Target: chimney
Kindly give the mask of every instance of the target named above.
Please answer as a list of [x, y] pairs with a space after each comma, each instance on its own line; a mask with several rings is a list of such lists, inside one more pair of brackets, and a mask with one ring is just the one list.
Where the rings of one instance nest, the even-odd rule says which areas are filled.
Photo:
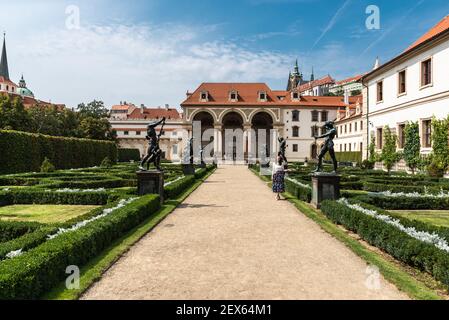
[[188, 98], [193, 94], [191, 93], [190, 93], [187, 89], [186, 96]]
[[165, 109], [168, 110], [169, 110], [169, 104], [165, 104]]

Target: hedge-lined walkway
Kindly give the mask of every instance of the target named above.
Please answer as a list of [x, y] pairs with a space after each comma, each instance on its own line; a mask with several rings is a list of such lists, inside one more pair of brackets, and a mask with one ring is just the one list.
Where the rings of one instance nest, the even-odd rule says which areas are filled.
[[338, 241], [323, 231], [313, 222], [301, 214], [287, 201], [276, 202], [273, 195], [263, 182], [246, 168], [241, 166], [229, 166], [220, 168], [162, 223], [140, 241], [122, 258], [84, 295], [83, 299], [407, 299], [406, 295], [384, 280], [380, 278], [380, 289], [369, 289], [366, 284], [370, 281], [366, 263]]

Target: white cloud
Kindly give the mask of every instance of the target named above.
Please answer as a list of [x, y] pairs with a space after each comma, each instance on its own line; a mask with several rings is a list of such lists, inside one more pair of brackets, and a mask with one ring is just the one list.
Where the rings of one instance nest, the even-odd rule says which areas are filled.
[[280, 53], [268, 51], [254, 51], [230, 42], [201, 40], [204, 34], [213, 31], [214, 27], [194, 28], [182, 25], [168, 24], [158, 26], [144, 25], [83, 26], [80, 30], [52, 29], [43, 31], [30, 37], [23, 38], [15, 51], [19, 53], [15, 61], [24, 72], [29, 86], [39, 98], [74, 106], [80, 102], [96, 99], [104, 100], [108, 106], [122, 100], [131, 101], [137, 104], [144, 103], [151, 106], [167, 103], [177, 107], [185, 97], [185, 92], [196, 88], [201, 82], [210, 81], [276, 81], [285, 79], [293, 57]]

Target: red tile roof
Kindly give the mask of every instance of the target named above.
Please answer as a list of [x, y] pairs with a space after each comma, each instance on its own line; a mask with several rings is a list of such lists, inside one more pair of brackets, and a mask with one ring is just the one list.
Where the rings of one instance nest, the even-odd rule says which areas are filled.
[[298, 90], [301, 92], [302, 92], [306, 91], [314, 87], [323, 85], [328, 84], [334, 84], [335, 82], [335, 80], [331, 77], [329, 75], [320, 79], [315, 80], [305, 84], [298, 86]]
[[160, 119], [164, 117], [168, 120], [171, 119], [181, 119], [181, 117], [179, 113], [176, 109], [172, 108], [151, 108], [144, 107], [140, 108], [136, 108], [128, 117], [128, 119]]
[[[292, 100], [291, 92], [277, 90], [273, 91], [264, 83], [202, 83], [180, 106], [261, 106], [302, 106], [345, 107], [344, 98], [339, 96], [303, 96], [298, 100]], [[229, 93], [233, 90], [238, 91], [238, 101], [234, 102], [229, 101]], [[203, 91], [208, 93], [209, 97], [209, 101], [200, 101], [200, 95]], [[261, 91], [265, 91], [267, 95], [267, 101], [260, 101], [258, 94]], [[350, 104], [356, 103], [359, 97], [349, 97]], [[277, 97], [283, 97], [282, 100]]]
[[361, 74], [359, 75], [342, 80], [335, 82], [336, 85], [342, 85], [353, 82], [358, 81], [363, 77], [363, 74]]
[[2, 76], [0, 76], [0, 83], [4, 83], [12, 86], [19, 87], [19, 86], [10, 80], [8, 79], [6, 79]]
[[408, 51], [416, 47], [426, 41], [432, 38], [449, 29], [449, 15], [448, 15], [439, 22], [432, 28], [426, 33], [422, 36], [409, 47], [404, 51]]
[[132, 106], [130, 105], [113, 105], [111, 108], [111, 110], [127, 110]]

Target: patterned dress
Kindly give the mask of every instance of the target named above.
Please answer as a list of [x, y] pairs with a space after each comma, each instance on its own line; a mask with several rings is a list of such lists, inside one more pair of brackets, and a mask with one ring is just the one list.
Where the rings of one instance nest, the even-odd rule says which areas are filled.
[[275, 170], [274, 168], [275, 171], [273, 175], [272, 182], [272, 191], [275, 193], [281, 193], [285, 192], [285, 187], [284, 182], [285, 172], [282, 167], [282, 169], [277, 168], [279, 169]]

